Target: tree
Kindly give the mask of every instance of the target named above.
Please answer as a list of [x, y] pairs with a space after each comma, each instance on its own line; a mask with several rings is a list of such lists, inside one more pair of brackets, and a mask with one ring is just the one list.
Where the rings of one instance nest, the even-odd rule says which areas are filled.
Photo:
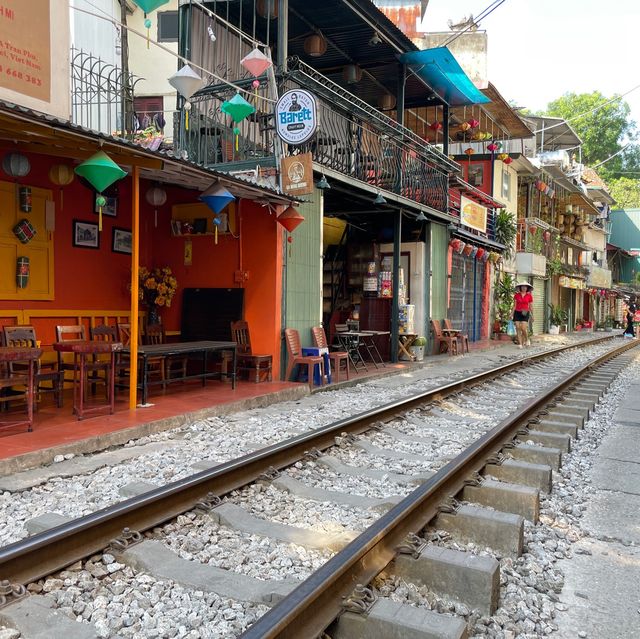
[[[546, 114], [552, 116], [566, 119], [582, 140], [582, 162], [588, 166], [592, 166], [604, 161], [624, 149], [623, 151], [597, 169], [605, 180], [621, 177], [622, 171], [640, 170], [640, 149], [635, 143], [638, 137], [636, 124], [630, 117], [630, 107], [625, 101], [606, 97], [598, 91], [583, 94], [567, 93], [547, 105]], [[580, 114], [585, 114], [576, 118]]]
[[621, 208], [640, 208], [640, 180], [627, 177], [621, 177], [617, 179], [612, 179], [607, 182], [612, 196], [616, 201], [616, 207]]

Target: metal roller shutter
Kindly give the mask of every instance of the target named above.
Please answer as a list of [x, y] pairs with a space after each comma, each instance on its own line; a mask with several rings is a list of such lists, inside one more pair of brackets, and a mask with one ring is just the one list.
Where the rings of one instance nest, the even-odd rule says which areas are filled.
[[533, 324], [532, 329], [534, 334], [540, 334], [544, 332], [544, 325], [546, 304], [545, 293], [545, 279], [535, 278], [533, 280], [533, 289], [532, 293], [533, 297]]

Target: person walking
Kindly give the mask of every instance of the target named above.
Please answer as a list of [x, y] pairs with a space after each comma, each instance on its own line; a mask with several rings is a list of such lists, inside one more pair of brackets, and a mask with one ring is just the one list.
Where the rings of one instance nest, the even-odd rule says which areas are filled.
[[529, 333], [529, 321], [533, 299], [531, 292], [534, 288], [530, 283], [522, 281], [516, 284], [516, 292], [514, 295], [514, 309], [513, 318], [516, 328], [516, 332], [519, 348], [522, 349], [525, 345], [530, 346]]

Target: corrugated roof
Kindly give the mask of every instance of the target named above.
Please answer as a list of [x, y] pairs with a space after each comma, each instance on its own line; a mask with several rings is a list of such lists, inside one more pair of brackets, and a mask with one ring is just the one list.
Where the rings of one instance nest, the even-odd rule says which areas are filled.
[[[278, 189], [258, 184], [244, 176], [235, 176], [227, 172], [212, 169], [175, 156], [170, 151], [152, 151], [126, 139], [92, 130], [65, 120], [21, 106], [0, 100], [0, 141], [22, 144], [24, 149], [38, 153], [82, 160], [94, 153], [101, 147], [114, 156], [113, 160], [125, 166], [140, 165], [142, 177], [202, 190], [206, 188], [217, 178], [239, 197], [266, 197], [283, 202], [297, 199], [283, 193]], [[16, 127], [16, 119], [29, 124]], [[83, 146], [79, 139], [83, 139], [89, 143]]]

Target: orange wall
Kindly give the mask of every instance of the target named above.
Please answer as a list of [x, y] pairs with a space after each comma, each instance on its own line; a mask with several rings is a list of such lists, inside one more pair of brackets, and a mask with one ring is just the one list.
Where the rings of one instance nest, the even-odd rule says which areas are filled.
[[[147, 267], [170, 266], [178, 279], [178, 291], [169, 309], [161, 309], [162, 320], [168, 330], [180, 330], [182, 288], [193, 287], [228, 288], [242, 286], [234, 281], [234, 271], [239, 270], [249, 271], [249, 277], [245, 284], [245, 318], [249, 323], [254, 352], [274, 354], [274, 377], [279, 375], [281, 319], [282, 230], [267, 209], [248, 200], [242, 200], [239, 205], [240, 240], [228, 235], [220, 235], [216, 246], [212, 236], [192, 237], [193, 266], [184, 266], [184, 238], [172, 237], [170, 231], [171, 205], [196, 202], [199, 192], [177, 187], [164, 187], [168, 196], [166, 205], [158, 208], [158, 227], [154, 226], [154, 208], [145, 201], [144, 194], [153, 184], [143, 180], [141, 184], [140, 225], [140, 264]], [[128, 285], [130, 274], [130, 256], [112, 252], [112, 227], [131, 229], [131, 182], [128, 176], [118, 183], [118, 209], [116, 218], [104, 216], [100, 250], [72, 247], [72, 223], [74, 219], [97, 222], [99, 216], [93, 213], [93, 193], [76, 179], [62, 190], [50, 182], [48, 175], [50, 166], [58, 162], [57, 158], [26, 154], [31, 162], [31, 173], [18, 181], [24, 184], [52, 189], [56, 205], [56, 228], [54, 236], [55, 297], [53, 301], [0, 301], [0, 310], [50, 309], [107, 310], [128, 309], [130, 304]], [[0, 157], [17, 149], [0, 147]], [[42, 336], [47, 342], [53, 336]]]

